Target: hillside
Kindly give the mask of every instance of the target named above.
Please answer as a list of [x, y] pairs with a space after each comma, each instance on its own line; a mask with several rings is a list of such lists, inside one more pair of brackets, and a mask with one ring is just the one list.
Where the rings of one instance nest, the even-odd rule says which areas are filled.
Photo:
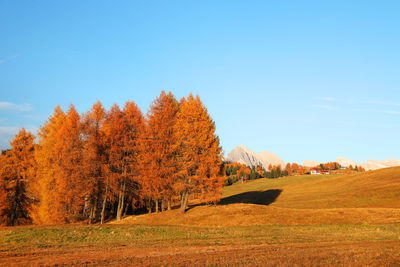
[[362, 173], [336, 176], [332, 175], [295, 176], [276, 179], [261, 179], [248, 182], [243, 184], [239, 183], [225, 188], [220, 205], [214, 206], [193, 206], [185, 215], [181, 215], [175, 210], [159, 214], [132, 216], [126, 218], [120, 223], [125, 224], [186, 225], [210, 226], [257, 225], [267, 224], [301, 225], [358, 223], [391, 223], [400, 221], [400, 168], [396, 167]]
[[283, 187], [283, 191], [278, 200], [271, 205], [275, 206], [293, 208], [382, 208], [400, 208], [400, 167], [388, 168], [362, 173], [356, 173], [348, 175], [322, 177], [317, 180], [291, 184]]
[[364, 163], [359, 163], [355, 161], [345, 158], [341, 157], [337, 157], [336, 160], [341, 166], [348, 167], [351, 165], [354, 167], [357, 166], [361, 166], [366, 170], [375, 170], [384, 168], [400, 166], [400, 160], [396, 159], [390, 159], [379, 161], [371, 159]]

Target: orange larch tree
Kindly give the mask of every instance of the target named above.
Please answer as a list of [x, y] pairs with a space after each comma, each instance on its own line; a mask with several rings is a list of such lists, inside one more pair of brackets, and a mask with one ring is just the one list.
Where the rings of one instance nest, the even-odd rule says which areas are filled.
[[125, 103], [123, 111], [124, 116], [124, 120], [126, 124], [125, 131], [124, 147], [125, 149], [124, 164], [126, 167], [126, 176], [124, 182], [123, 180], [121, 195], [117, 211], [117, 219], [127, 212], [128, 204], [134, 205], [139, 202], [138, 182], [140, 174], [140, 170], [138, 158], [140, 157], [141, 149], [141, 139], [144, 128], [144, 120], [143, 115], [139, 107], [132, 100]]
[[29, 214], [29, 211], [33, 198], [30, 187], [35, 178], [35, 167], [34, 152], [35, 146], [34, 141], [35, 137], [29, 132], [28, 133], [23, 127], [15, 136], [10, 143], [11, 149], [1, 156], [2, 162], [0, 172], [0, 193], [3, 195], [1, 199], [2, 201], [0, 208], [0, 217], [3, 221], [2, 224], [6, 224], [11, 226], [19, 224], [25, 224], [31, 221]]
[[287, 172], [287, 173], [289, 176], [292, 175], [292, 168], [290, 163], [287, 163], [285, 167], [285, 169]]
[[[106, 136], [106, 143], [107, 161], [108, 177], [106, 183], [106, 189], [110, 183], [110, 190], [117, 202], [117, 220], [120, 220], [126, 208], [127, 200], [133, 201], [133, 195], [137, 189], [137, 181], [139, 174], [138, 164], [137, 159], [141, 150], [140, 147], [140, 139], [143, 129], [143, 116], [140, 110], [134, 102], [126, 102], [123, 112], [115, 103], [111, 108], [104, 123], [104, 129]], [[104, 210], [108, 196], [107, 192], [103, 200], [103, 209], [102, 214]]]
[[37, 177], [33, 186], [34, 195], [37, 200], [33, 205], [31, 211], [31, 216], [34, 223], [39, 224], [50, 224], [55, 223], [59, 220], [54, 216], [55, 212], [55, 203], [56, 197], [55, 193], [56, 187], [56, 176], [57, 168], [55, 150], [55, 146], [57, 142], [58, 134], [65, 120], [65, 114], [58, 105], [55, 109], [53, 114], [38, 131], [38, 143], [37, 148], [35, 151], [35, 157], [37, 172]]
[[166, 94], [163, 90], [159, 97], [155, 99], [151, 105], [146, 117], [147, 117], [146, 131], [142, 137], [144, 148], [141, 162], [142, 168], [142, 179], [141, 183], [143, 192], [146, 198], [149, 198], [148, 205], [149, 212], [151, 212], [151, 198], [155, 204], [155, 211], [159, 212], [159, 200], [161, 200], [161, 211], [164, 207], [165, 201], [169, 210], [171, 209], [171, 203], [175, 187], [175, 177], [177, 172], [176, 155], [176, 136], [174, 132], [174, 127], [176, 120], [176, 115], [179, 108], [178, 103], [172, 93]]
[[82, 124], [80, 118], [80, 116], [73, 105], [70, 105], [64, 122], [57, 136], [57, 141], [55, 145], [55, 151], [56, 171], [55, 175], [56, 179], [55, 216], [59, 222], [72, 222], [81, 219], [85, 201], [85, 171], [83, 151], [84, 143], [82, 139]]
[[106, 116], [106, 112], [100, 101], [97, 101], [87, 113], [83, 117], [84, 147], [84, 169], [86, 173], [85, 188], [85, 204], [84, 215], [88, 217], [89, 225], [97, 216], [97, 212], [101, 199], [101, 195], [104, 189], [105, 161], [106, 157], [105, 152], [104, 132], [102, 130], [103, 124]]
[[209, 201], [215, 202], [220, 198], [223, 182], [223, 178], [220, 174], [220, 167], [222, 163], [222, 156], [218, 138], [215, 133], [215, 125], [202, 102], [198, 96], [194, 97], [190, 94], [187, 99], [182, 100], [181, 104], [177, 117], [177, 121], [174, 128], [177, 136], [179, 152], [178, 161], [179, 169], [177, 184], [181, 197], [181, 213], [185, 212], [190, 194], [195, 192], [200, 193], [200, 198]]
[[[103, 197], [101, 220], [103, 223], [104, 219], [106, 206], [109, 199], [114, 202], [116, 198], [116, 195], [120, 194], [121, 185], [124, 173], [123, 174], [125, 152], [124, 143], [126, 129], [124, 129], [126, 126], [123, 113], [117, 104], [114, 104], [107, 114], [103, 130], [105, 134], [107, 163], [107, 174], [105, 183], [106, 185], [105, 193]], [[120, 200], [120, 196], [118, 200]]]

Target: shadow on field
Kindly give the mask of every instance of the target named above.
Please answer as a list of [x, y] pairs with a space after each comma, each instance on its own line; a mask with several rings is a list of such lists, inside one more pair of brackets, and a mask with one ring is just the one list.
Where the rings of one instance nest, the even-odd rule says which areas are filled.
[[253, 191], [242, 193], [224, 198], [219, 202], [220, 205], [224, 205], [238, 203], [254, 204], [263, 205], [268, 205], [274, 202], [281, 193], [283, 191], [279, 189], [269, 189], [271, 190], [259, 191]]

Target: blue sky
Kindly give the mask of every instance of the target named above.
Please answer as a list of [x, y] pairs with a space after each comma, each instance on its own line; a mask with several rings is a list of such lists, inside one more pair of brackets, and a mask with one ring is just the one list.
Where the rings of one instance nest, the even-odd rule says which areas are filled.
[[7, 140], [22, 126], [35, 132], [59, 103], [65, 110], [70, 102], [81, 112], [87, 111], [96, 100], [101, 100], [107, 108], [115, 102], [121, 105], [128, 100], [134, 100], [145, 113], [150, 103], [162, 90], [172, 91], [178, 99], [191, 93], [199, 94], [215, 121], [223, 149], [228, 152], [237, 145], [242, 144], [257, 152], [264, 150], [272, 151], [288, 162], [301, 162], [305, 160], [332, 161], [340, 155], [360, 162], [372, 159], [400, 158], [400, 29], [400, 1], [292, 1], [0, 1], [0, 147], [7, 147]]

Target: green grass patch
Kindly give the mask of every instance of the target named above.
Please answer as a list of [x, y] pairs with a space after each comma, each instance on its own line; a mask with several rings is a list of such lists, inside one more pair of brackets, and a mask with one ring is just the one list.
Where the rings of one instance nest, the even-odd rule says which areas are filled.
[[28, 227], [8, 228], [0, 231], [0, 246], [3, 251], [19, 251], [41, 249], [73, 247], [89, 246], [102, 247], [128, 246], [139, 247], [197, 246], [202, 245], [227, 245], [277, 243], [346, 241], [387, 240], [400, 240], [400, 224], [378, 225], [365, 224], [355, 225], [313, 225], [285, 226], [279, 225], [267, 226], [263, 225], [224, 227], [194, 227], [172, 226], [106, 226], [102, 227], [96, 226], [70, 226], [63, 228], [61, 226], [40, 228]]

